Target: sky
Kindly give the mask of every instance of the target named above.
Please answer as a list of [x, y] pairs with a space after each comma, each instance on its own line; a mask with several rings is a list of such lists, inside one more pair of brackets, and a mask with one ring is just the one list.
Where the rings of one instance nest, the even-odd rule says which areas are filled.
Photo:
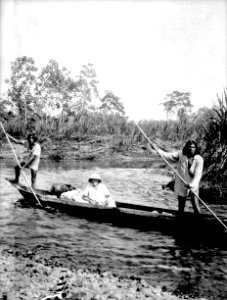
[[216, 99], [216, 94], [222, 93], [227, 81], [227, 0], [158, 0], [99, 1], [59, 0], [0, 0], [1, 6], [1, 44], [0, 49], [1, 77], [0, 84], [1, 92], [7, 90], [3, 80], [10, 76], [10, 63], [20, 56], [28, 56], [33, 57], [38, 68], [44, 67], [50, 59], [54, 59], [63, 67], [67, 67], [75, 76], [79, 73], [82, 65], [89, 63], [93, 64], [98, 77], [101, 94], [106, 90], [110, 90], [121, 99], [125, 107], [127, 115], [132, 119], [165, 119], [166, 115], [161, 104], [164, 100], [165, 95], [177, 90], [181, 92], [192, 92], [191, 100], [195, 110], [203, 106], [211, 107]]

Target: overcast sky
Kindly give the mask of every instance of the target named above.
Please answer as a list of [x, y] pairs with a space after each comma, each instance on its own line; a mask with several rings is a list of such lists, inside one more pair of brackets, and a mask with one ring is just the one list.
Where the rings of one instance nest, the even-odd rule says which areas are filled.
[[37, 66], [42, 67], [51, 59], [57, 60], [62, 67], [67, 67], [74, 75], [78, 74], [83, 64], [93, 63], [98, 77], [101, 91], [110, 90], [120, 97], [125, 106], [127, 115], [135, 119], [151, 118], [156, 119], [166, 118], [161, 104], [166, 94], [176, 90], [192, 93], [192, 102], [196, 109], [203, 106], [211, 106], [216, 97], [216, 93], [221, 93], [227, 81], [226, 15], [227, 11], [227, 0], [213, 0], [119, 1], [96, 1], [58, 0], [54, 1], [28, 0], [1, 0], [1, 90], [5, 91], [4, 79], [10, 75], [10, 62], [14, 60], [19, 56], [30, 56], [34, 58]]

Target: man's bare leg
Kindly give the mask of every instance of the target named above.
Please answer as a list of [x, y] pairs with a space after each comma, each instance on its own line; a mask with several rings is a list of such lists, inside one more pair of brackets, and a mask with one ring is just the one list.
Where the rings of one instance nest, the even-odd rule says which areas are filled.
[[183, 215], [186, 201], [186, 198], [181, 196], [178, 196], [178, 216], [182, 216]]
[[[20, 167], [19, 166], [18, 164], [16, 167], [15, 165], [15, 179], [10, 179], [8, 180], [12, 183], [14, 183], [18, 184], [19, 183], [19, 179], [21, 171]], [[25, 162], [21, 162], [21, 166], [24, 166], [25, 164]]]
[[192, 195], [191, 197], [191, 201], [194, 211], [195, 214], [198, 215], [200, 214], [200, 209], [198, 200], [195, 195]]
[[31, 169], [31, 184], [32, 188], [35, 188], [36, 181], [37, 175], [37, 170], [35, 170]]

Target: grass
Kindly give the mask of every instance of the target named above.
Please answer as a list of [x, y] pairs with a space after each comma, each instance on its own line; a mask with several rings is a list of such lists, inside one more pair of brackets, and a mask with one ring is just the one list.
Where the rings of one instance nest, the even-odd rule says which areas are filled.
[[[226, 186], [227, 171], [227, 92], [225, 89], [223, 95], [217, 97], [217, 104], [213, 109], [202, 115], [198, 114], [191, 115], [185, 123], [183, 129], [181, 123], [176, 120], [164, 120], [160, 121], [154, 120], [143, 120], [138, 123], [147, 135], [165, 149], [167, 144], [171, 148], [177, 148], [182, 147], [186, 140], [193, 139], [197, 141], [202, 149], [203, 156], [205, 157], [205, 179], [213, 184], [220, 184]], [[38, 135], [41, 143], [65, 140], [73, 140], [80, 141], [99, 136], [102, 138], [108, 137], [114, 141], [116, 149], [123, 146], [127, 148], [131, 145], [142, 144], [147, 142], [138, 129], [133, 121], [128, 120], [128, 118], [117, 113], [116, 114], [97, 111], [87, 111], [85, 110], [71, 115], [63, 114], [58, 117], [40, 116], [35, 113], [28, 118], [28, 122], [25, 126], [24, 120], [18, 116], [13, 116], [5, 117], [4, 124], [6, 131], [16, 137], [25, 137], [29, 131], [35, 131]], [[1, 131], [0, 139], [3, 140], [3, 134]], [[62, 157], [58, 154], [59, 159]]]
[[207, 170], [205, 174], [205, 178], [213, 184], [220, 183], [222, 186], [227, 187], [227, 90], [224, 90], [223, 95], [217, 96], [218, 102], [214, 110], [214, 114], [210, 121], [209, 125], [208, 130], [204, 138], [206, 142], [205, 154], [206, 160], [206, 166], [205, 164]]

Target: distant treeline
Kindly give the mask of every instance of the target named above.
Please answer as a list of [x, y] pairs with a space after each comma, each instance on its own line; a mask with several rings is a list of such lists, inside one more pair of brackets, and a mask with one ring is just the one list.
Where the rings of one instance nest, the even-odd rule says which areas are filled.
[[[186, 140], [191, 139], [197, 141], [205, 158], [205, 177], [214, 184], [220, 183], [226, 186], [227, 170], [227, 99], [226, 95], [219, 99], [219, 103], [214, 109], [201, 109], [198, 113], [191, 115], [183, 129], [178, 120], [167, 120], [163, 121], [149, 120], [140, 121], [139, 123], [149, 137], [164, 146], [166, 141], [171, 142], [173, 148], [182, 146]], [[119, 146], [122, 146], [139, 143], [146, 143], [145, 139], [138, 130], [134, 122], [127, 119], [128, 118], [118, 113], [94, 112], [84, 110], [74, 115], [54, 117], [47, 116], [39, 117], [35, 114], [28, 119], [26, 127], [22, 117], [18, 115], [15, 116], [9, 113], [4, 116], [4, 126], [9, 133], [15, 136], [22, 137], [26, 136], [29, 131], [34, 131], [38, 134], [40, 141], [53, 140], [81, 140], [85, 137], [102, 136], [111, 136], [115, 139], [119, 139]], [[1, 141], [4, 135], [1, 132]]]
[[[134, 123], [126, 117], [124, 107], [119, 97], [115, 96], [113, 92], [107, 91], [103, 97], [99, 96], [98, 83], [93, 66], [89, 64], [84, 67], [74, 79], [66, 68], [60, 69], [58, 63], [52, 60], [39, 73], [32, 58], [22, 57], [13, 62], [11, 76], [7, 81], [8, 91], [0, 97], [0, 116], [7, 131], [14, 136], [23, 137], [30, 131], [35, 131], [39, 136], [41, 142], [47, 140], [79, 140], [89, 136], [111, 136], [119, 140], [120, 145], [127, 145], [146, 142]], [[205, 159], [205, 177], [213, 184], [220, 183], [226, 187], [227, 169], [227, 90], [225, 89], [222, 95], [217, 96], [217, 103], [212, 109], [202, 108], [195, 113], [191, 113], [192, 105], [190, 99], [191, 94], [175, 91], [167, 95], [162, 104], [168, 115], [175, 114], [177, 118], [159, 121], [151, 120], [145, 120], [138, 122], [149, 137], [164, 146], [166, 140], [176, 147], [181, 147], [187, 139], [192, 139], [198, 142]], [[54, 116], [49, 113], [51, 109], [59, 109], [59, 114]], [[99, 100], [100, 105], [94, 106], [92, 101], [93, 97]], [[1, 131], [0, 137], [3, 142], [3, 135]]]

